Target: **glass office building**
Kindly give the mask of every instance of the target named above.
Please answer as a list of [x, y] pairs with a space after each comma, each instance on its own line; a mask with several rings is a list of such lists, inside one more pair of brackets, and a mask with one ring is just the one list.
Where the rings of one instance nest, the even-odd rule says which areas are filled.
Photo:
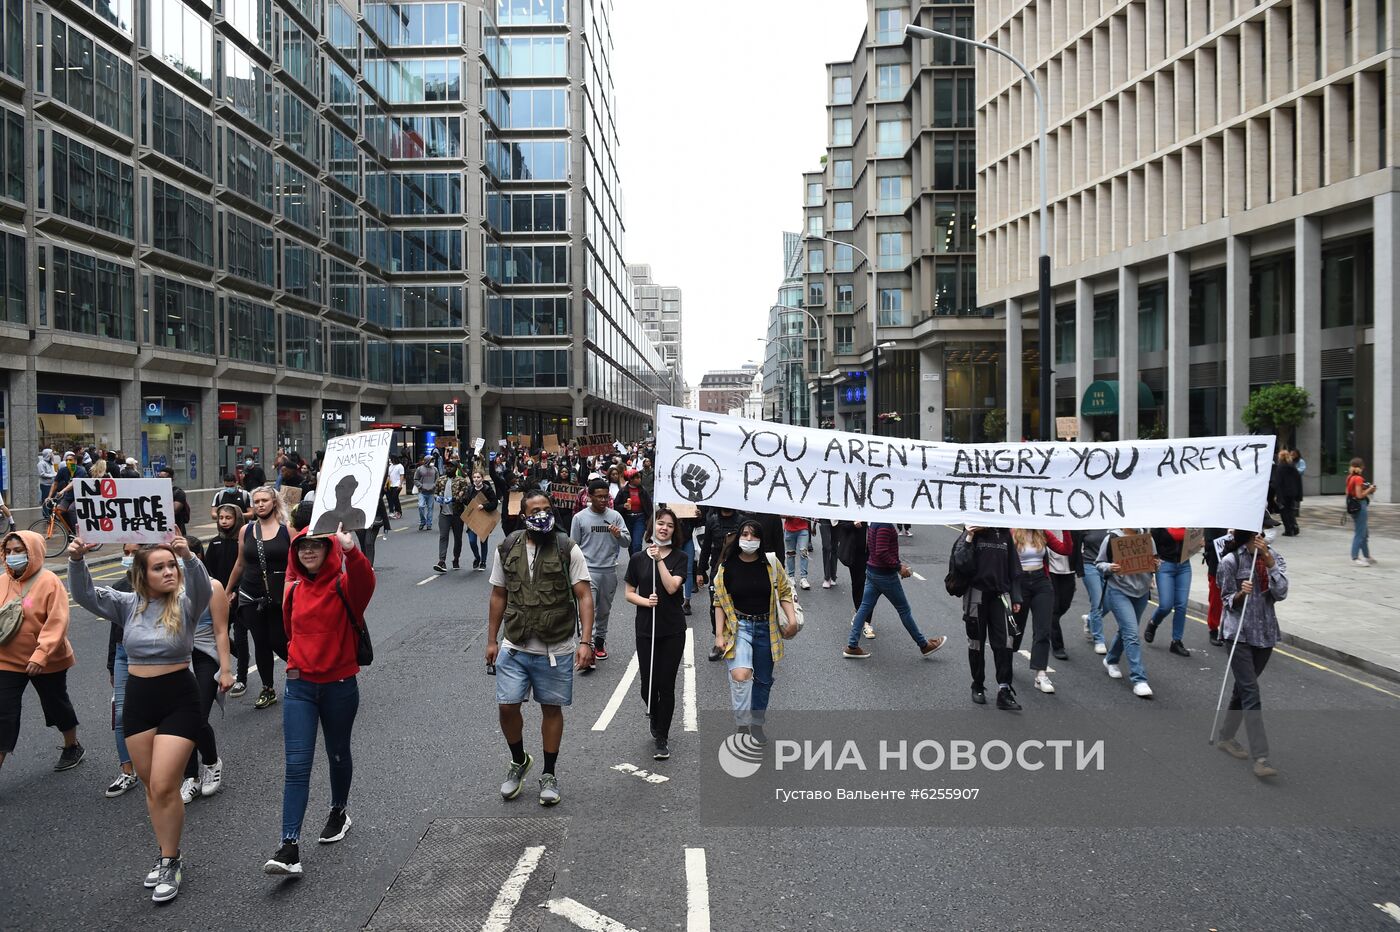
[[624, 288], [605, 0], [502, 0], [344, 5], [336, 0], [214, 0], [212, 8], [183, 0], [5, 1], [0, 4], [0, 260], [5, 486], [21, 506], [37, 496], [34, 463], [38, 450], [91, 442], [172, 467], [187, 488], [213, 486], [229, 463], [286, 446], [309, 456], [331, 436], [379, 424], [404, 424], [403, 441], [416, 453], [442, 423], [442, 403], [458, 402], [458, 433], [465, 437], [572, 432], [644, 433], [666, 374], [633, 316]]

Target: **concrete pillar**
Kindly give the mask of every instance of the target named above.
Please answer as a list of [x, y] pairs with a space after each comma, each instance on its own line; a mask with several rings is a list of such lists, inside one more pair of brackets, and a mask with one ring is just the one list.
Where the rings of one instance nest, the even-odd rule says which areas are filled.
[[1137, 440], [1139, 425], [1138, 395], [1139, 371], [1138, 334], [1139, 327], [1138, 308], [1138, 272], [1134, 267], [1122, 266], [1119, 271], [1118, 310], [1118, 349], [1119, 391], [1118, 434], [1120, 440]]
[[326, 426], [324, 418], [324, 399], [319, 395], [308, 400], [309, 404], [311, 424], [310, 433], [311, 451], [302, 452], [304, 456], [311, 457], [317, 452], [325, 450]]
[[1373, 201], [1374, 275], [1374, 334], [1372, 443], [1374, 462], [1368, 463], [1369, 479], [1379, 485], [1374, 501], [1400, 502], [1400, 489], [1395, 488], [1400, 475], [1400, 382], [1394, 373], [1400, 360], [1400, 332], [1396, 325], [1397, 294], [1396, 269], [1400, 267], [1400, 194], [1392, 191], [1377, 196]]
[[1167, 298], [1167, 367], [1168, 437], [1189, 437], [1189, 405], [1190, 371], [1189, 348], [1190, 259], [1188, 253], [1174, 252], [1168, 255]]
[[919, 350], [920, 368], [918, 429], [917, 438], [928, 441], [939, 442], [944, 439], [942, 427], [944, 415], [944, 382], [943, 347], [939, 345]]
[[1013, 298], [1005, 301], [1006, 326], [1006, 438], [987, 438], [989, 442], [1001, 439], [1011, 442], [1019, 440], [1023, 434], [1024, 365], [1023, 360], [1023, 321], [1020, 301]]
[[192, 488], [214, 488], [220, 486], [222, 477], [219, 467], [218, 428], [218, 389], [213, 383], [199, 390], [200, 436], [190, 440], [191, 449], [198, 452], [199, 462], [195, 465], [196, 475], [189, 483]]
[[[126, 451], [127, 455], [141, 458], [140, 416], [142, 412], [141, 383], [134, 371], [133, 376], [119, 382], [119, 434], [117, 448]], [[143, 460], [141, 467], [144, 472], [150, 464]]]
[[1230, 236], [1227, 241], [1225, 338], [1226, 430], [1234, 434], [1246, 433], [1241, 415], [1248, 402], [1250, 386], [1249, 371], [1250, 356], [1249, 333], [1250, 269], [1250, 253], [1248, 240], [1239, 236]]
[[[1295, 355], [1295, 384], [1307, 391], [1315, 406], [1321, 402], [1321, 315], [1322, 299], [1321, 220], [1315, 217], [1302, 217], [1295, 220], [1295, 274], [1296, 278], [1294, 351]], [[1319, 412], [1299, 426], [1297, 433], [1297, 445], [1305, 459], [1320, 462], [1321, 430]], [[1304, 495], [1318, 495], [1321, 469], [1307, 471], [1303, 477]]]
[[1092, 283], [1080, 278], [1076, 283], [1075, 299], [1076, 303], [1075, 360], [1075, 409], [1079, 416], [1079, 438], [1081, 442], [1093, 441], [1092, 423], [1080, 413], [1084, 396], [1094, 379], [1093, 338], [1094, 296]]
[[260, 465], [263, 465], [265, 471], [272, 461], [276, 451], [278, 396], [274, 393], [263, 397], [262, 404], [262, 419], [261, 436], [257, 438], [249, 437], [249, 443], [256, 443], [259, 447]]
[[10, 475], [8, 487], [10, 493], [9, 506], [14, 507], [35, 507], [39, 505], [37, 470], [38, 455], [40, 450], [37, 411], [37, 380], [34, 356], [28, 356], [26, 369], [11, 371], [8, 381], [6, 420], [6, 453]]

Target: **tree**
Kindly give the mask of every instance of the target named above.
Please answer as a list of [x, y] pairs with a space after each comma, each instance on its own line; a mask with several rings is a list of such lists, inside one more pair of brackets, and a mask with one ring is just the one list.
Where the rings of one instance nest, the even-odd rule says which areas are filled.
[[1257, 389], [1251, 396], [1242, 416], [1245, 425], [1252, 431], [1258, 433], [1273, 432], [1281, 444], [1299, 426], [1315, 414], [1309, 393], [1300, 386], [1284, 383], [1277, 383]]
[[1007, 421], [1007, 416], [1004, 408], [995, 408], [988, 411], [984, 417], [983, 424], [983, 432], [988, 441], [999, 442], [1004, 441], [1006, 437]]

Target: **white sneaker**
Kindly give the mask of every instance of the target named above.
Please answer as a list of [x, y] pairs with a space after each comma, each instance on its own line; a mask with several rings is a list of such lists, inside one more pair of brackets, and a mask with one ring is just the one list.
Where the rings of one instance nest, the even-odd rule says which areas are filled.
[[1107, 651], [1107, 647], [1105, 643], [1101, 642], [1097, 642], [1094, 647], [1095, 653], [1099, 655], [1106, 655]]
[[1051, 694], [1055, 693], [1055, 687], [1045, 672], [1042, 671], [1036, 674], [1034, 681], [1034, 687], [1043, 693], [1047, 694]]
[[800, 588], [804, 590], [810, 590], [810, 584], [807, 578], [803, 577], [800, 582]]
[[1110, 663], [1105, 659], [1103, 665], [1111, 679], [1121, 679], [1123, 675], [1119, 665], [1118, 664]]
[[1375, 558], [1369, 557], [1365, 557], [1368, 563], [1373, 566], [1379, 562]]
[[194, 799], [198, 797], [200, 792], [199, 783], [195, 778], [185, 778], [181, 785], [180, 794], [182, 801], [187, 805], [191, 803]]
[[1359, 557], [1351, 561], [1353, 565], [1366, 568], [1370, 568], [1371, 563], [1362, 558]]
[[1092, 640], [1093, 638], [1090, 627], [1090, 616], [1087, 614], [1082, 615], [1084, 636], [1086, 640]]
[[212, 766], [201, 766], [200, 785], [200, 794], [205, 797], [210, 797], [216, 794], [221, 787], [222, 775], [222, 761], [220, 757]]
[[822, 585], [822, 589], [829, 589], [833, 586], [830, 580], [823, 580]]
[[1146, 681], [1133, 684], [1133, 692], [1136, 696], [1147, 699], [1152, 699], [1154, 692]]
[[867, 623], [863, 627], [863, 636], [867, 639], [873, 639], [877, 636], [875, 630], [871, 624]]
[[134, 773], [130, 774], [120, 771], [118, 776], [106, 789], [104, 795], [108, 798], [114, 798], [124, 794], [139, 785], [139, 779]]

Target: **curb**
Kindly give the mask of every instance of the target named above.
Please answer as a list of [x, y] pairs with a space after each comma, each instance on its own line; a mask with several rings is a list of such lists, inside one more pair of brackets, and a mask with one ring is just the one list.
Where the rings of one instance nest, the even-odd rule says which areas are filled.
[[[1280, 629], [1281, 642], [1307, 651], [1393, 683], [1400, 683], [1400, 670], [1390, 668], [1376, 662], [1302, 636]], [[1188, 609], [1198, 613], [1204, 618], [1208, 616], [1208, 606], [1196, 600], [1188, 600]]]

